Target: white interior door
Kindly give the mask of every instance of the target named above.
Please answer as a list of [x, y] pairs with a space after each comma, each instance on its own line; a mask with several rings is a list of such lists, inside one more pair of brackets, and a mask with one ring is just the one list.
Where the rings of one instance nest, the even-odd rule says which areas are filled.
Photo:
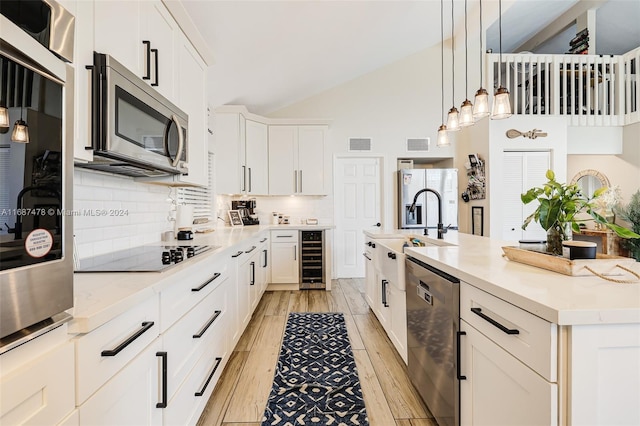
[[334, 175], [334, 209], [336, 228], [335, 232], [334, 257], [335, 273], [337, 278], [365, 277], [364, 257], [362, 253], [364, 245], [364, 230], [373, 228], [381, 222], [381, 183], [380, 158], [339, 158], [335, 160]]

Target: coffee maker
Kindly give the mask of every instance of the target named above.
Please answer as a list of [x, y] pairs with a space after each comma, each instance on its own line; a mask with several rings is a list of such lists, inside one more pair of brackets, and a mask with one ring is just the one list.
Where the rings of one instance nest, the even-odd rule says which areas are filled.
[[256, 199], [247, 199], [245, 200], [235, 200], [231, 202], [232, 210], [238, 210], [242, 219], [243, 225], [259, 225], [259, 220], [254, 211], [256, 207]]

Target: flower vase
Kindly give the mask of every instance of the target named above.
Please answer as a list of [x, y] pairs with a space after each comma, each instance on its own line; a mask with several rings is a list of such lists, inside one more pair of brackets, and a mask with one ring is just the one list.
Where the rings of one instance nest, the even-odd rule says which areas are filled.
[[563, 250], [562, 242], [567, 241], [572, 239], [572, 229], [570, 223], [563, 224], [555, 224], [547, 230], [547, 252], [556, 255], [562, 256]]

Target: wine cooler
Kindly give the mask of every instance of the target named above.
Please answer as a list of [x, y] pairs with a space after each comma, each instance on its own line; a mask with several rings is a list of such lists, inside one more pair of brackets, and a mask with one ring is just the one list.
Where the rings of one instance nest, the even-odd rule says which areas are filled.
[[324, 231], [320, 230], [312, 231], [300, 231], [300, 289], [325, 289], [325, 262], [323, 254], [324, 252]]

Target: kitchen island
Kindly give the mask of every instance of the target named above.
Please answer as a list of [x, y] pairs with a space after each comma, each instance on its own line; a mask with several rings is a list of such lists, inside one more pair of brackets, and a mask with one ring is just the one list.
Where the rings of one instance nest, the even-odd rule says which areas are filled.
[[[466, 377], [460, 383], [460, 406], [461, 424], [640, 424], [640, 284], [617, 284], [594, 276], [573, 277], [510, 261], [504, 257], [501, 247], [515, 244], [507, 242], [453, 232], [448, 232], [443, 241], [417, 235], [427, 246], [405, 248], [405, 254], [460, 279], [460, 319], [459, 374]], [[365, 231], [370, 240], [384, 244], [385, 239], [406, 237], [411, 232], [390, 230]], [[640, 263], [635, 262], [631, 269], [640, 273]], [[636, 279], [628, 274], [623, 278]]]

